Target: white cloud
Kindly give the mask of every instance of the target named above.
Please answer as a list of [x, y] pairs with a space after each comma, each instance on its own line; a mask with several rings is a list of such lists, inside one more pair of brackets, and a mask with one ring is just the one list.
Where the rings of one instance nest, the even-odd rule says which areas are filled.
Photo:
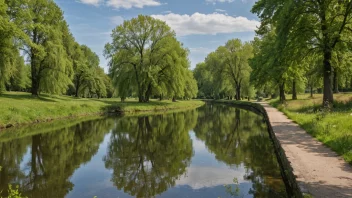
[[171, 11], [166, 11], [162, 12], [164, 14], [168, 14], [173, 12]]
[[226, 12], [226, 10], [220, 9], [215, 9], [216, 12]]
[[187, 185], [194, 190], [204, 188], [208, 188], [212, 187], [225, 185], [229, 184], [233, 184], [234, 178], [237, 178], [239, 183], [247, 182], [243, 179], [246, 171], [244, 167], [242, 166], [235, 170], [233, 169], [222, 167], [210, 167], [196, 166], [192, 166], [187, 168], [186, 174], [181, 176], [179, 180], [176, 181], [176, 185]]
[[226, 3], [224, 2], [228, 3], [231, 3], [235, 1], [233, 0], [206, 0], [207, 3], [215, 4], [218, 3]]
[[248, 32], [255, 31], [256, 27], [260, 25], [260, 22], [254, 20], [250, 20], [245, 17], [237, 17], [229, 16], [225, 14], [216, 13], [210, 14], [202, 14], [197, 12], [191, 15], [181, 15], [172, 13], [165, 15], [152, 15], [152, 17], [159, 19], [166, 22], [176, 33], [178, 36], [193, 35], [208, 35], [206, 34], [215, 35], [221, 33]]
[[158, 6], [162, 5], [161, 3], [155, 0], [107, 0], [106, 3], [107, 5], [118, 9], [119, 8], [129, 9], [134, 7], [138, 8], [142, 8], [146, 6]]
[[79, 0], [79, 2], [86, 4], [97, 6], [105, 0]]
[[124, 21], [123, 17], [119, 16], [114, 16], [110, 18], [111, 23], [114, 25], [121, 25]]
[[79, 2], [86, 4], [97, 6], [104, 3], [106, 5], [114, 8], [117, 9], [121, 8], [128, 9], [135, 7], [138, 8], [142, 8], [146, 6], [158, 6], [163, 5], [157, 0], [76, 0]]

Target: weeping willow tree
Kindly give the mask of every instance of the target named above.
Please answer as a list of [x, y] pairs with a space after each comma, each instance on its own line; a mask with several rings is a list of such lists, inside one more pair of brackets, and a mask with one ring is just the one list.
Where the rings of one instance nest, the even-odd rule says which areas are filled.
[[[175, 38], [175, 34], [166, 23], [148, 16], [141, 15], [136, 18], [126, 21], [121, 25], [115, 28], [112, 33], [112, 38], [113, 42], [106, 44], [104, 53], [106, 58], [110, 59], [109, 65], [111, 74], [114, 84], [118, 89], [118, 95], [123, 99], [132, 92], [137, 94], [139, 98], [139, 102], [148, 102], [150, 97], [154, 94], [165, 95], [174, 99], [184, 97], [186, 87], [195, 88], [194, 84], [186, 86], [188, 78], [192, 78], [192, 75], [186, 75], [189, 69], [188, 52]], [[197, 92], [194, 89], [192, 93]], [[194, 81], [190, 80], [189, 83]]]
[[100, 60], [97, 54], [93, 52], [90, 48], [84, 45], [80, 46], [77, 42], [74, 45], [73, 55], [74, 59], [73, 59], [74, 81], [73, 79], [75, 90], [75, 96], [78, 97], [81, 95], [84, 96], [91, 96], [89, 97], [97, 96], [98, 98], [107, 96], [108, 88], [107, 88], [111, 82], [108, 77], [104, 72], [104, 71], [99, 65]]
[[10, 12], [16, 20], [14, 21], [18, 26], [30, 39], [29, 41], [25, 42], [23, 48], [21, 48], [26, 54], [28, 56], [31, 68], [31, 93], [37, 97], [41, 90], [50, 93], [62, 93], [66, 91], [68, 85], [72, 83], [71, 81], [73, 73], [72, 62], [68, 55], [69, 52], [68, 47], [73, 39], [69, 32], [68, 27], [63, 17], [63, 13], [53, 0], [32, 0], [30, 1], [9, 1], [8, 3]]
[[[196, 71], [197, 73], [197, 79], [211, 85], [213, 87], [207, 95], [211, 97], [219, 97], [226, 96], [231, 98], [235, 95], [237, 100], [241, 100], [242, 96], [242, 89], [246, 88], [245, 92], [247, 97], [250, 97], [249, 91], [249, 85], [250, 74], [252, 70], [249, 64], [249, 60], [253, 55], [253, 48], [251, 43], [247, 42], [243, 42], [238, 39], [232, 39], [227, 42], [224, 46], [220, 46], [215, 52], [212, 52], [206, 57], [204, 65], [202, 64], [197, 65]], [[211, 75], [211, 78], [207, 77]], [[207, 89], [206, 87], [203, 88]]]
[[[18, 46], [21, 40], [27, 39], [21, 31], [11, 18], [8, 13], [9, 9], [5, 1], [4, 0], [0, 0], [0, 33], [1, 37], [0, 42], [0, 94], [5, 88], [5, 83], [9, 81], [11, 77], [13, 77], [16, 72], [18, 72], [17, 67], [16, 69], [16, 64], [21, 61], [19, 54]], [[23, 58], [22, 61], [23, 63]]]

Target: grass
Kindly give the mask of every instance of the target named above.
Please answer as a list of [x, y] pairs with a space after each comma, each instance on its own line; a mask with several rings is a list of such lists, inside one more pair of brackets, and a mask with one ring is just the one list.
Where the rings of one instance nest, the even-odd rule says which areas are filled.
[[352, 165], [352, 94], [348, 93], [349, 94], [335, 94], [334, 99], [335, 97], [334, 109], [329, 110], [322, 108], [322, 95], [316, 95], [312, 98], [305, 94], [299, 96], [298, 100], [288, 100], [285, 105], [280, 104], [278, 100], [270, 100], [269, 102], [287, 115], [287, 116], [298, 124], [310, 134], [317, 139], [322, 142], [344, 158], [349, 163]]
[[110, 112], [123, 112], [127, 114], [131, 114], [139, 112], [148, 112], [184, 109], [197, 107], [203, 105], [202, 101], [195, 100], [172, 102], [169, 100], [160, 101], [154, 100], [148, 103], [140, 103], [136, 100], [132, 99], [122, 103], [119, 99], [115, 98], [111, 99], [97, 99], [77, 98], [66, 96], [46, 95], [42, 95], [38, 98], [32, 97], [29, 93], [17, 92], [6, 92], [0, 96], [0, 128], [3, 128], [7, 126], [26, 124], [37, 122], [43, 122], [61, 118], [93, 115]]

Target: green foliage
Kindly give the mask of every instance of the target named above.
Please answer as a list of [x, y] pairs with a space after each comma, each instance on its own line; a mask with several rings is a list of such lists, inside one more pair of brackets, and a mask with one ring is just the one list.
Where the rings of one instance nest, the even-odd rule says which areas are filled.
[[117, 95], [123, 99], [133, 94], [137, 94], [140, 102], [148, 102], [152, 94], [161, 95], [174, 98], [180, 98], [185, 97], [190, 98], [194, 96], [197, 91], [193, 77], [189, 71], [188, 51], [184, 48], [180, 42], [176, 40], [175, 34], [166, 23], [148, 16], [141, 15], [136, 18], [126, 21], [121, 25], [115, 28], [112, 33], [112, 38], [113, 42], [105, 45], [105, 56], [110, 59], [110, 72], [114, 84], [117, 89]]
[[26, 197], [22, 197], [21, 193], [19, 191], [19, 186], [16, 186], [15, 190], [14, 188], [13, 190], [12, 185], [9, 185], [8, 188], [9, 188], [8, 190], [8, 194], [7, 198], [28, 198]]
[[237, 178], [234, 178], [233, 181], [235, 185], [233, 188], [231, 185], [225, 185], [226, 191], [231, 197], [238, 197], [240, 194], [240, 190], [238, 180]]
[[[309, 79], [310, 88], [315, 83], [316, 79], [323, 78], [323, 103], [329, 106], [333, 103], [333, 96], [332, 87], [337, 92], [338, 77], [345, 78], [345, 75], [338, 75], [346, 71], [350, 71], [350, 65], [343, 62], [348, 60], [351, 48], [350, 44], [352, 37], [350, 36], [351, 32], [352, 23], [351, 19], [352, 15], [352, 2], [349, 0], [335, 0], [311, 1], [299, 0], [279, 1], [275, 0], [271, 1], [264, 0], [260, 0], [252, 7], [252, 12], [257, 14], [261, 21], [261, 25], [257, 33], [261, 36], [269, 36], [273, 30], [276, 34], [269, 42], [274, 43], [270, 47], [277, 50], [265, 52], [263, 49], [262, 54], [268, 53], [272, 53], [275, 60], [274, 67], [283, 67], [281, 70], [288, 73], [284, 76], [284, 80], [291, 77], [296, 78], [303, 78], [306, 71], [302, 67], [309, 57], [317, 58], [320, 62], [318, 66], [322, 73], [318, 73], [318, 78]], [[350, 74], [348, 74], [346, 78], [350, 78]], [[283, 89], [284, 85], [280, 88]]]
[[75, 91], [74, 95], [77, 97], [82, 96], [87, 97], [91, 97], [95, 96], [99, 98], [103, 97], [107, 97], [108, 87], [110, 86], [111, 82], [108, 76], [104, 72], [104, 71], [99, 65], [99, 58], [97, 54], [91, 51], [91, 49], [84, 45], [79, 47], [77, 43], [75, 47], [75, 52], [74, 71], [74, 81]]
[[197, 65], [194, 73], [197, 80], [200, 91], [198, 96], [204, 98], [218, 98], [220, 95], [228, 97], [236, 96], [236, 100], [241, 100], [242, 88], [245, 88], [246, 97], [252, 97], [252, 89], [249, 83], [249, 77], [252, 70], [248, 62], [253, 55], [253, 49], [251, 43], [243, 43], [238, 39], [228, 40], [225, 46], [220, 46], [216, 51], [211, 53], [206, 57], [205, 62]]
[[[88, 47], [84, 46], [82, 52], [71, 33], [66, 22], [63, 17], [63, 13], [53, 0], [26, 0], [22, 1], [16, 0], [12, 1], [4, 0], [0, 0], [0, 32], [1, 36], [0, 45], [0, 92], [4, 91], [6, 86], [7, 91], [25, 91], [30, 90], [32, 94], [36, 96], [42, 93], [61, 94], [66, 93], [69, 86], [78, 81], [77, 78], [83, 73], [84, 79], [82, 81], [88, 91], [84, 90], [80, 91], [90, 96], [107, 97], [107, 91], [111, 92], [111, 89], [107, 90], [109, 81], [107, 76], [99, 69], [99, 58]], [[30, 65], [26, 66], [20, 52], [28, 58]], [[88, 54], [83, 52], [89, 51]]]
[[5, 90], [5, 85], [10, 79], [10, 78], [14, 76], [17, 71], [16, 66], [19, 60], [19, 52], [17, 47], [19, 40], [17, 39], [23, 38], [23, 35], [12, 19], [10, 21], [10, 16], [7, 14], [8, 6], [4, 0], [0, 0], [0, 33], [1, 37], [0, 42], [0, 93]]

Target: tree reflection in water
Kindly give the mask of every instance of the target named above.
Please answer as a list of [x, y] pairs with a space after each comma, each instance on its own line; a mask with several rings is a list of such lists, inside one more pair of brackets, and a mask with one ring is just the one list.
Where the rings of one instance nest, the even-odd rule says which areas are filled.
[[[250, 192], [239, 192], [239, 194], [252, 194], [256, 197], [281, 197], [286, 195], [285, 187], [281, 177], [280, 169], [275, 155], [273, 146], [268, 134], [266, 123], [263, 120], [262, 116], [259, 116], [249, 111], [222, 105], [213, 104], [205, 106], [199, 113], [197, 125], [194, 130], [198, 138], [204, 141], [208, 149], [215, 154], [216, 159], [225, 163], [230, 166], [238, 167], [242, 165], [246, 168], [246, 174], [244, 179], [252, 182], [252, 187]], [[235, 177], [235, 180], [240, 179]]]
[[[61, 198], [68, 196], [104, 197], [107, 190], [111, 196], [118, 195], [141, 197], [154, 197], [158, 195], [162, 197], [179, 196], [211, 197], [218, 194], [237, 197], [249, 194], [253, 197], [285, 197], [285, 189], [271, 142], [263, 118], [251, 112], [222, 105], [211, 104], [195, 110], [160, 115], [123, 117], [115, 119], [109, 118], [83, 122], [69, 127], [64, 126], [51, 132], [43, 133], [0, 143], [0, 165], [2, 169], [0, 173], [0, 196], [6, 197], [8, 184], [19, 185], [22, 195], [32, 198]], [[76, 187], [70, 179], [75, 171], [87, 162], [92, 162], [93, 167], [80, 169], [81, 174], [75, 175]], [[99, 173], [99, 180], [90, 181], [86, 175], [93, 177]], [[97, 157], [92, 158], [101, 147]], [[89, 173], [96, 167], [100, 169]], [[103, 183], [110, 179], [111, 183]], [[104, 136], [109, 133], [104, 142]], [[234, 176], [234, 183], [230, 184]], [[99, 186], [97, 182], [103, 182]]]
[[125, 193], [139, 197], [152, 197], [165, 191], [169, 188], [175, 185], [175, 181], [179, 179], [185, 172], [190, 163], [193, 154], [192, 143], [188, 132], [195, 126], [197, 119], [197, 111], [193, 110], [185, 112], [169, 114], [163, 115], [125, 118], [117, 121], [117, 126], [113, 131], [107, 153], [104, 159], [106, 168], [113, 170], [112, 180], [118, 189], [123, 189]]
[[[0, 172], [0, 188], [1, 196], [7, 197], [7, 192], [8, 184], [19, 185], [19, 189], [23, 196], [34, 198], [63, 198], [68, 192], [72, 190], [74, 186], [69, 179], [75, 170], [83, 163], [89, 162], [91, 158], [97, 151], [100, 144], [103, 140], [104, 136], [112, 127], [114, 122], [110, 119], [100, 119], [81, 123], [71, 127], [66, 127], [49, 133], [45, 133], [5, 142], [0, 142], [0, 164], [3, 168]], [[30, 157], [24, 158], [24, 157], [30, 147]]]

